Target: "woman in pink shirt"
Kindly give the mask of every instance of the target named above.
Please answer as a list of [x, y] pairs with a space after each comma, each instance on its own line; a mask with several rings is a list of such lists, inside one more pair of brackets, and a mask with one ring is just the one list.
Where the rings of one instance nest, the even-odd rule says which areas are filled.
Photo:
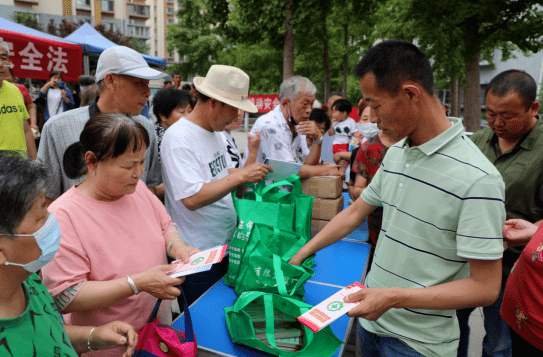
[[[120, 320], [132, 324], [137, 331], [143, 327], [158, 299], [165, 299], [160, 308], [158, 318], [162, 323], [171, 323], [171, 312], [169, 300], [175, 299], [181, 293], [175, 286], [182, 283], [184, 279], [168, 277], [164, 272], [171, 269], [167, 262], [166, 253], [177, 259], [183, 259], [187, 262], [198, 249], [186, 246], [162, 204], [139, 179], [143, 172], [145, 162], [145, 151], [149, 143], [149, 137], [144, 127], [123, 114], [100, 114], [87, 122], [78, 142], [69, 146], [64, 155], [64, 169], [68, 177], [74, 178], [87, 174], [85, 181], [73, 187], [55, 201], [49, 208], [58, 220], [62, 236], [59, 250], [52, 262], [42, 270], [44, 281], [57, 306], [69, 323], [76, 325], [102, 324], [115, 320]], [[87, 355], [122, 356], [122, 350], [118, 349]]]

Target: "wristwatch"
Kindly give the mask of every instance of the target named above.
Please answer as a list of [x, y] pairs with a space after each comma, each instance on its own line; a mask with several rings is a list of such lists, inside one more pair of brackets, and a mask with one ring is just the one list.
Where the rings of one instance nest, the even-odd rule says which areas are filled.
[[323, 136], [321, 136], [321, 138], [317, 140], [315, 138], [313, 141], [314, 144], [322, 144], [323, 140]]

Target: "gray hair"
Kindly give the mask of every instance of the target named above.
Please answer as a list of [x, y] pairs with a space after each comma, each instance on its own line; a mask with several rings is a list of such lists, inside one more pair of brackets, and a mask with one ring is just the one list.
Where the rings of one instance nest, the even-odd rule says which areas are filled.
[[0, 47], [5, 49], [7, 54], [9, 55], [9, 53], [10, 53], [8, 44], [5, 42], [0, 40]]
[[317, 90], [314, 84], [308, 79], [304, 77], [298, 76], [293, 76], [283, 81], [280, 87], [280, 93], [279, 98], [282, 102], [283, 98], [287, 98], [291, 101], [295, 101], [298, 97], [301, 92], [305, 92], [311, 95], [315, 95]]
[[9, 152], [0, 153], [0, 195], [2, 202], [0, 205], [0, 235], [13, 235], [16, 231], [43, 191], [47, 180], [47, 174], [45, 168], [39, 164], [29, 160], [9, 154]]
[[336, 91], [332, 91], [331, 93], [330, 91], [329, 97], [328, 95], [327, 101], [331, 101], [329, 100], [332, 99], [333, 96], [341, 96], [339, 97], [344, 98], [344, 96], [342, 92]]

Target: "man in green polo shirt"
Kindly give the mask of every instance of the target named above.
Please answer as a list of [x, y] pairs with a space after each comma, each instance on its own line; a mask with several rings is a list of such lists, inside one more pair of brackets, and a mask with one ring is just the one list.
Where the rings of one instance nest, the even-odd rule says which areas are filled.
[[[509, 70], [501, 73], [492, 79], [488, 86], [486, 94], [486, 110], [489, 127], [477, 132], [470, 138], [500, 172], [506, 185], [505, 196], [506, 219], [523, 219], [539, 226], [543, 218], [543, 120], [535, 118], [540, 105], [536, 100], [537, 84], [529, 74], [519, 70]], [[483, 341], [484, 356], [512, 356], [511, 338], [509, 326], [500, 316], [500, 310], [505, 284], [511, 270], [527, 242], [506, 240], [505, 244], [509, 247], [504, 253], [502, 264], [503, 268], [502, 289], [499, 298], [494, 304], [483, 309], [486, 335]], [[470, 329], [468, 323], [469, 316], [473, 309], [464, 309], [457, 312], [461, 330], [461, 337], [458, 357], [467, 356]]]
[[338, 215], [291, 259], [291, 263], [298, 265], [310, 255], [346, 236], [362, 223], [368, 214], [381, 205], [384, 209], [382, 226], [371, 269], [364, 282], [368, 288], [346, 297], [345, 302], [360, 302], [347, 315], [359, 317], [358, 332], [363, 356], [419, 356], [456, 357], [460, 332], [455, 312], [460, 308], [490, 305], [498, 298], [501, 283], [502, 229], [505, 220], [504, 199], [505, 186], [498, 171], [465, 135], [462, 123], [457, 119], [447, 118], [436, 95], [430, 62], [416, 46], [404, 41], [383, 41], [368, 50], [355, 69], [364, 97], [375, 114], [378, 127], [391, 136], [405, 138], [389, 148], [375, 177], [354, 203]]

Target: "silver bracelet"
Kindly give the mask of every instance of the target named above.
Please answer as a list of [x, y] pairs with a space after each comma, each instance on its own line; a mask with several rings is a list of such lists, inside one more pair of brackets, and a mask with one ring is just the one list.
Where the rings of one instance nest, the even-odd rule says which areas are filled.
[[127, 279], [128, 283], [132, 289], [134, 293], [136, 295], [140, 293], [140, 292], [136, 286], [134, 282], [130, 276], [127, 276]]
[[183, 242], [182, 238], [178, 237], [180, 238], [176, 238], [168, 243], [167, 248], [167, 254], [170, 258], [174, 259], [171, 255], [170, 249], [174, 242], [178, 241], [182, 241]]
[[89, 351], [96, 351], [91, 348], [91, 344], [90, 340], [92, 332], [98, 327], [95, 327], [91, 329], [88, 336], [87, 342], [87, 346]]

